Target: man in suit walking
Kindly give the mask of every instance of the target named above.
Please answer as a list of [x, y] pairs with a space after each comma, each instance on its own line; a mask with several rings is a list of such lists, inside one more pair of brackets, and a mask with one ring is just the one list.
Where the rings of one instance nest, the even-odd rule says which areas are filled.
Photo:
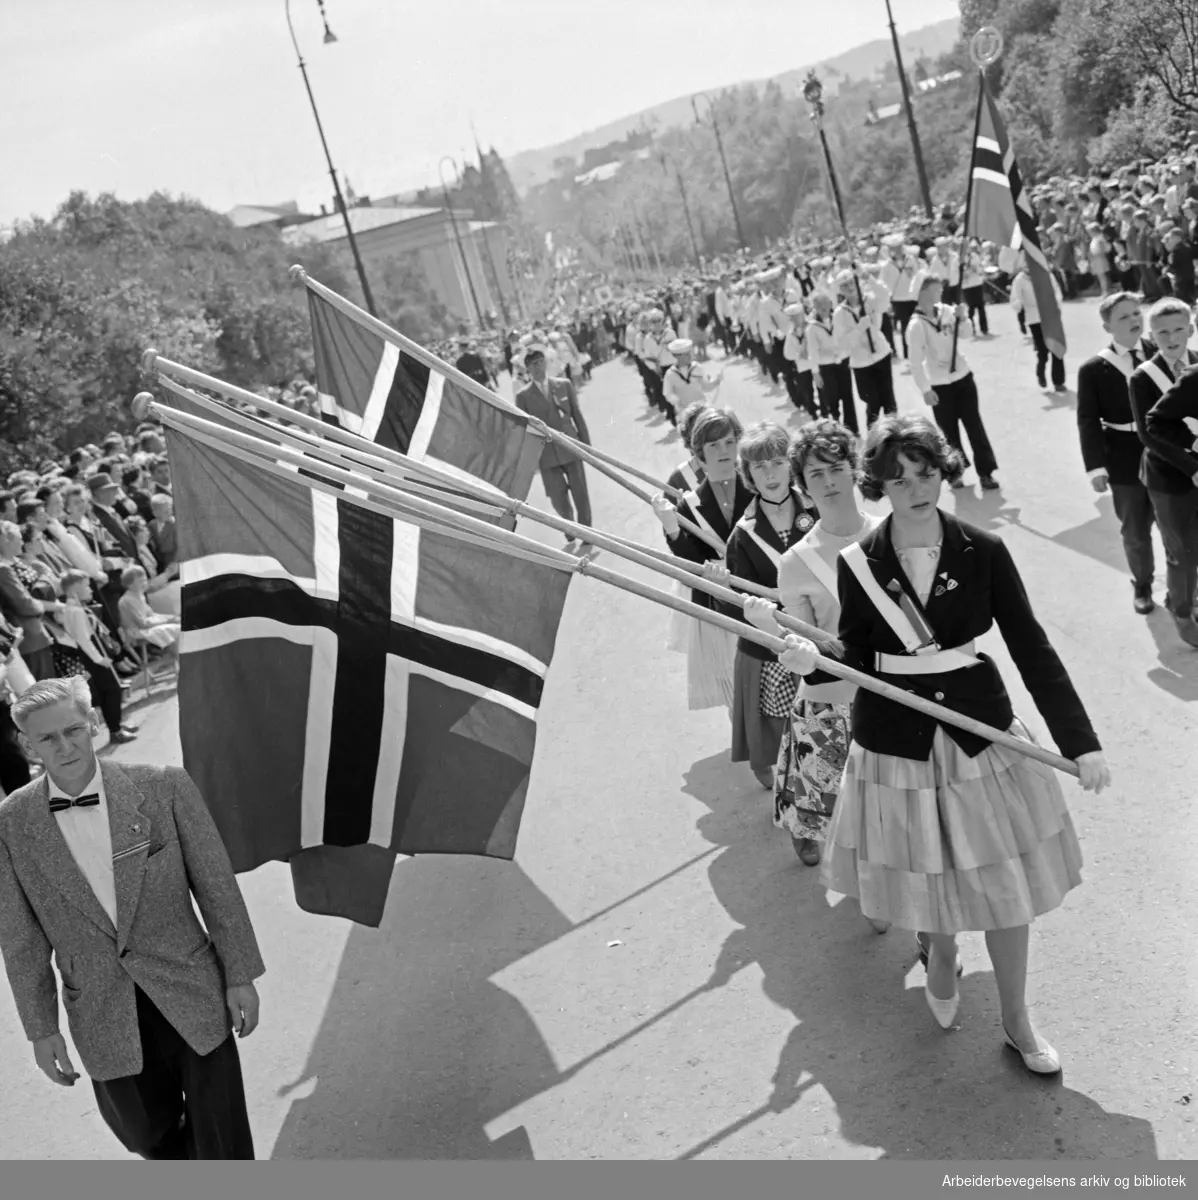
[[1129, 393], [1130, 376], [1157, 351], [1143, 340], [1143, 321], [1140, 299], [1130, 292], [1116, 292], [1104, 298], [1097, 311], [1112, 342], [1080, 366], [1077, 387], [1077, 418], [1083, 462], [1092, 487], [1097, 493], [1111, 492], [1133, 585], [1133, 605], [1137, 613], [1148, 614], [1155, 608], [1152, 591], [1155, 568], [1152, 534], [1154, 515], [1152, 500], [1139, 475], [1144, 447], [1136, 431]]
[[93, 1086], [101, 1115], [127, 1150], [146, 1159], [253, 1159], [254, 1153], [237, 1048], [231, 1032], [247, 1037], [258, 1024], [259, 1000], [252, 980], [265, 973], [256, 938], [224, 845], [199, 792], [183, 769], [97, 762], [92, 740], [99, 730], [85, 678], [47, 680], [25, 691], [11, 707], [24, 751], [44, 762], [46, 774], [0, 801], [0, 950], [22, 1024], [40, 1069], [56, 1084], [71, 1087], [78, 1078], [58, 1022], [58, 992], [50, 958], [57, 964], [72, 1041]]
[[[573, 385], [566, 379], [549, 377], [544, 349], [532, 345], [525, 354], [525, 368], [533, 382], [515, 395], [516, 404], [550, 428], [566, 434], [586, 444], [590, 444], [589, 434]], [[544, 489], [555, 511], [566, 520], [575, 521], [571, 500], [577, 509], [577, 523], [588, 526], [592, 524], [591, 507], [583, 463], [567, 448], [549, 440], [542, 450], [540, 469]], [[566, 546], [569, 551], [586, 554], [592, 549], [588, 544], [569, 539]]]

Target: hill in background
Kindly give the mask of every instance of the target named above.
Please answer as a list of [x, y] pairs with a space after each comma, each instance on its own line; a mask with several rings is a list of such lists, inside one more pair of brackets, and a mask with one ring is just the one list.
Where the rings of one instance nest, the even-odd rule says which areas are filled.
[[[555, 162], [565, 157], [580, 162], [586, 151], [622, 140], [646, 125], [656, 132], [694, 122], [691, 98], [686, 95], [646, 109], [552, 146], [517, 153], [506, 160], [507, 168], [517, 189], [522, 193], [558, 174]], [[859, 80], [871, 78], [893, 60], [893, 48], [889, 37], [869, 42], [828, 59], [787, 71], [772, 77], [788, 97], [800, 95], [806, 74], [814, 67], [819, 73], [827, 91], [833, 93], [843, 79]], [[961, 20], [954, 17], [899, 36], [905, 65], [909, 73], [921, 58], [934, 60], [950, 51], [957, 40]], [[730, 86], [762, 88], [770, 80], [761, 79]]]

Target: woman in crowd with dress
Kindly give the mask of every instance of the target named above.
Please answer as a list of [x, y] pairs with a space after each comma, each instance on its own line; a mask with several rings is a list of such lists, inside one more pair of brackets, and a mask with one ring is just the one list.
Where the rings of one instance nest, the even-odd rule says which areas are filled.
[[[819, 516], [793, 485], [788, 454], [790, 439], [786, 429], [765, 421], [749, 429], [740, 440], [737, 459], [741, 481], [753, 497], [728, 538], [725, 562], [731, 575], [772, 590], [778, 587], [778, 568], [783, 554], [812, 528]], [[761, 787], [774, 789], [774, 768], [796, 690], [770, 651], [742, 637], [737, 643], [734, 670], [733, 734], [731, 762], [747, 762]], [[726, 614], [745, 621], [743, 609], [725, 606]]]
[[[788, 451], [792, 474], [804, 497], [812, 503], [820, 519], [805, 537], [782, 555], [777, 574], [781, 606], [789, 614], [827, 633], [830, 643], [837, 637], [840, 611], [837, 586], [837, 561], [840, 550], [871, 533], [882, 518], [863, 511], [858, 502], [856, 487], [860, 470], [855, 437], [845, 426], [825, 418], [801, 426]], [[837, 680], [821, 684], [803, 681], [783, 737], [776, 770], [774, 824], [789, 833], [797, 856], [808, 866], [820, 863], [820, 849], [836, 799], [850, 741], [850, 708], [856, 685]], [[776, 606], [766, 599], [749, 598], [744, 611], [754, 625], [776, 636], [786, 636], [774, 618]]]
[[[754, 498], [738, 475], [737, 447], [744, 429], [733, 410], [694, 406], [699, 409], [691, 421], [689, 444], [705, 475], [697, 488], [686, 489], [676, 508], [661, 492], [652, 497], [654, 510], [662, 525], [669, 548], [677, 556], [703, 565], [705, 577], [724, 584], [729, 578], [718, 546], [727, 542], [735, 526]], [[671, 626], [670, 648], [686, 650], [688, 663], [688, 707], [695, 711], [722, 705], [733, 708], [733, 670], [737, 638], [712, 624], [680, 615], [681, 621]], [[701, 607], [717, 609], [720, 605], [706, 593], [692, 589], [689, 598]], [[706, 532], [708, 541], [680, 528], [680, 516]]]
[[[924, 996], [938, 1024], [949, 1029], [957, 1016], [958, 932], [983, 931], [995, 974], [1005, 1038], [1034, 1073], [1051, 1074], [1061, 1070], [1058, 1052], [1035, 1030], [1025, 1001], [1030, 924], [1058, 906], [1081, 881], [1082, 854], [1054, 769], [863, 688], [852, 703], [852, 739], [839, 797], [829, 826], [821, 875], [827, 889], [857, 898], [866, 916], [925, 934], [930, 947]], [[838, 569], [841, 647], [823, 654], [1030, 742], [1032, 736], [1015, 714], [994, 660], [976, 651], [975, 641], [997, 624], [1017, 669], [1063, 756], [1076, 762], [1083, 789], [1101, 791], [1111, 780], [1097, 738], [1067, 673], [1034, 614], [1016, 568], [1003, 540], [938, 509], [942, 484], [959, 477], [964, 465], [934, 423], [920, 415], [884, 416], [868, 433], [863, 456], [865, 497], [890, 501], [891, 513], [873, 532], [841, 552]], [[816, 670], [817, 646], [793, 635], [781, 662], [813, 683], [831, 682], [834, 676]]]
[[147, 600], [146, 594], [149, 578], [145, 569], [139, 566], [131, 566], [124, 569], [120, 576], [120, 583], [124, 590], [118, 603], [122, 631], [135, 641], [143, 641], [149, 645], [168, 652], [170, 657], [177, 656], [181, 625], [170, 616], [155, 612]]

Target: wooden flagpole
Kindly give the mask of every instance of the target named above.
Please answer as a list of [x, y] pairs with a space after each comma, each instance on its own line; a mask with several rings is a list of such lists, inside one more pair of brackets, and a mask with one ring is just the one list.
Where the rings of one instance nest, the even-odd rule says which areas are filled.
[[[451, 536], [461, 531], [496, 549], [521, 549], [520, 558], [532, 558], [591, 577], [716, 626], [781, 655], [787, 648], [787, 642], [736, 620], [604, 568], [585, 558], [579, 559], [493, 525], [340, 470], [328, 466], [330, 478], [344, 477], [353, 487], [368, 482], [393, 498], [394, 507], [405, 513], [402, 518]], [[957, 727], [1077, 777], [1077, 765], [1064, 757], [948, 709], [818, 654], [815, 661], [818, 669]], [[311, 470], [311, 459], [283, 448], [255, 449], [250, 444], [261, 440], [155, 403], [153, 409], [165, 424], [216, 449], [226, 451], [256, 467], [294, 482], [297, 477], [276, 459], [290, 459]], [[361, 497], [326, 486], [340, 500], [379, 511]], [[300, 476], [305, 487], [323, 482]]]
[[[735, 577], [729, 579], [736, 591], [707, 579], [699, 566], [622, 539], [617, 539], [505, 496], [494, 498], [480, 490], [473, 501], [456, 496], [447, 496], [442, 489], [404, 481], [404, 488], [427, 499], [467, 511], [509, 511], [576, 538], [585, 535], [600, 548], [669, 576], [693, 590], [702, 591], [727, 604], [743, 606], [746, 592], [776, 600], [778, 592]], [[337, 469], [339, 483], [347, 483], [346, 475], [353, 478], [353, 487], [370, 490], [375, 480], [352, 475], [350, 468], [368, 469], [385, 476], [387, 468], [379, 462], [364, 462], [370, 455], [346, 451], [343, 455], [321, 443], [320, 439], [257, 421], [167, 380], [163, 383], [173, 392], [251, 431], [255, 454], [268, 455], [267, 445], [289, 446], [303, 456], [302, 465], [311, 474], [317, 462]], [[830, 634], [783, 612], [774, 615], [780, 624], [815, 641], [836, 644]], [[140, 420], [163, 410], [150, 393], [140, 393], [133, 400], [133, 414]], [[250, 452], [250, 433], [235, 438], [236, 444]], [[390, 501], [395, 480], [384, 479], [382, 492]], [[185, 413], [177, 413], [186, 423], [203, 420]], [[469, 495], [469, 485], [462, 481], [461, 488]]]
[[[168, 375], [206, 389], [218, 392], [231, 399], [270, 411], [289, 421], [307, 428], [319, 427], [326, 437], [348, 444], [371, 448], [370, 452], [394, 462], [404, 461], [404, 457], [395, 451], [387, 450], [358, 435], [270, 401], [251, 392], [163, 357], [156, 349], [147, 349], [142, 356], [143, 370]], [[645, 502], [651, 504], [651, 497], [611, 468], [594, 458], [589, 449], [580, 445], [576, 453]], [[722, 540], [679, 515], [679, 525], [723, 555], [726, 548]], [[473, 381], [469, 381], [480, 391], [487, 392]], [[523, 417], [527, 416], [522, 410], [514, 409]], [[498, 488], [494, 488], [496, 495], [504, 495]], [[480, 486], [492, 487], [479, 479]]]

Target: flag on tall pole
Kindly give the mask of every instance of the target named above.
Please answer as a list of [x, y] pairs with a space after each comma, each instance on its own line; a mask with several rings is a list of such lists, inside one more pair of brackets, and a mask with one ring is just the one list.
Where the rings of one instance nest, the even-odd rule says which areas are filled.
[[238, 872], [275, 860], [290, 862], [298, 904], [307, 910], [379, 925], [396, 856], [428, 852], [513, 857], [535, 746], [538, 711], [571, 575], [369, 510], [351, 497], [322, 493], [300, 475], [271, 474], [168, 425], [166, 435], [177, 502], [183, 622], [178, 692], [184, 764], [204, 795]]
[[1045, 343], [1053, 354], [1064, 358], [1066, 343], [1061, 312], [1053, 286], [1050, 266], [1039, 241], [1036, 222], [1004, 124], [983, 73], [979, 73], [980, 101], [975, 140], [972, 152], [970, 214], [966, 236], [1022, 250], [1036, 299]]

